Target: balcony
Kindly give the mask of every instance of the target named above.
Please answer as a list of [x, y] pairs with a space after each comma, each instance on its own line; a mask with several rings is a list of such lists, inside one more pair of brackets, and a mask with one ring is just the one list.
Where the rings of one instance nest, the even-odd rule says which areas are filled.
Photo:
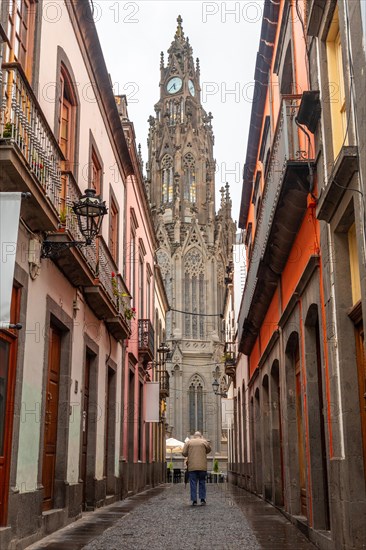
[[27, 80], [20, 65], [16, 63], [8, 63], [3, 65], [0, 71], [0, 92], [1, 96], [0, 115], [0, 160], [1, 164], [0, 185], [0, 191], [18, 191], [31, 193], [31, 197], [27, 200], [22, 202], [21, 215], [32, 231], [51, 231], [57, 229], [59, 220], [58, 214], [60, 203], [61, 180], [60, 173], [60, 168], [63, 155], [30, 85]]
[[158, 382], [159, 380], [159, 386], [160, 398], [164, 398], [169, 397], [169, 373], [165, 370], [158, 370], [156, 371], [157, 377]]
[[130, 323], [125, 314], [125, 310], [128, 306], [129, 294], [121, 275], [111, 275], [117, 273], [118, 269], [103, 238], [99, 237], [96, 244], [86, 248], [95, 248], [97, 261], [96, 268], [96, 276], [93, 286], [84, 287], [84, 292], [89, 305], [99, 319], [103, 319], [109, 331], [118, 341], [129, 337], [131, 332]]
[[249, 355], [257, 337], [260, 328], [278, 283], [279, 278], [285, 266], [307, 208], [307, 198], [309, 191], [309, 165], [314, 162], [300, 146], [302, 135], [295, 121], [302, 96], [285, 96], [282, 100], [280, 113], [273, 141], [270, 161], [262, 198], [261, 209], [259, 214], [247, 276], [243, 300], [239, 316], [238, 340], [241, 352]]
[[[98, 258], [97, 243], [93, 241], [93, 244], [88, 246], [80, 246], [64, 250], [56, 257], [53, 260], [71, 283], [75, 286], [80, 286], [84, 287], [93, 285], [97, 274]], [[49, 232], [46, 240], [55, 242], [66, 241], [77, 241], [82, 242], [86, 240], [81, 233], [77, 222], [77, 218], [72, 209], [73, 204], [78, 201], [82, 193], [77, 184], [72, 173], [66, 171], [61, 173], [62, 191], [60, 198], [60, 211], [64, 211], [66, 214], [64, 225], [59, 224], [58, 232]]]
[[359, 169], [358, 150], [356, 146], [343, 146], [339, 153], [338, 157], [327, 183], [320, 196], [317, 211], [317, 218], [330, 223], [354, 175]]
[[234, 380], [235, 380], [236, 367], [236, 359], [235, 344], [232, 342], [227, 342], [225, 343], [224, 354], [224, 360], [225, 374], [229, 376]]
[[[62, 172], [61, 168], [65, 158], [19, 63], [5, 63], [0, 71], [0, 160], [1, 164], [0, 179], [0, 191], [10, 191], [29, 192], [31, 197], [21, 202], [21, 215], [31, 230], [38, 233], [44, 231], [48, 233], [47, 241], [83, 241], [72, 206], [83, 195], [71, 171]], [[116, 276], [117, 284], [113, 286], [111, 272], [118, 273], [118, 269], [103, 239], [100, 238], [90, 246], [80, 246], [62, 251], [58, 257], [53, 260], [71, 283], [77, 287], [84, 287], [87, 301], [98, 318], [104, 320], [109, 330], [116, 339], [122, 339], [130, 336], [130, 323], [125, 316], [125, 309], [128, 305], [128, 292], [120, 275]], [[60, 225], [60, 213], [64, 209], [66, 213], [64, 225]]]
[[139, 359], [144, 363], [154, 360], [154, 329], [150, 320], [148, 319], [138, 319], [138, 349]]

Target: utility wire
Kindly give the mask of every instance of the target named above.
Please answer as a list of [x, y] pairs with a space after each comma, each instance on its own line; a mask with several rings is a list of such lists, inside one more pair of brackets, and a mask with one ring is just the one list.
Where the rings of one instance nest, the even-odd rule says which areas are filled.
[[223, 318], [223, 314], [222, 313], [218, 314], [211, 314], [197, 313], [184, 311], [172, 308], [171, 308], [167, 311], [171, 311], [178, 312], [184, 314], [196, 316], [214, 317], [218, 317]]

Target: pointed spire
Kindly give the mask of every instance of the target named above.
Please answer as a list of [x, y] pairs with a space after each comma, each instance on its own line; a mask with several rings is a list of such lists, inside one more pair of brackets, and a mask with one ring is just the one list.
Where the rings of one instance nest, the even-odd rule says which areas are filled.
[[225, 204], [225, 188], [223, 187], [220, 188], [221, 200], [220, 207], [223, 208]]
[[177, 19], [178, 26], [175, 34], [175, 38], [184, 38], [184, 34], [183, 30], [182, 25], [183, 20], [181, 16], [179, 15]]
[[163, 69], [164, 67], [164, 53], [165, 52], [161, 51], [160, 56], [160, 68]]
[[227, 181], [225, 186], [226, 194], [226, 198], [225, 196], [226, 202], [227, 204], [230, 200], [230, 187], [228, 182]]
[[138, 146], [138, 155], [137, 153], [139, 164], [140, 162], [141, 170], [143, 170], [143, 162], [141, 148], [141, 143], [139, 143]]
[[200, 62], [198, 56], [196, 59], [196, 70], [198, 76], [200, 73]]

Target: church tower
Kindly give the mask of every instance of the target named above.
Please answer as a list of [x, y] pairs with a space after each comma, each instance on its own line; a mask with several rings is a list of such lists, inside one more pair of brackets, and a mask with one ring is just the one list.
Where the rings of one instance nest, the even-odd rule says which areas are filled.
[[149, 118], [148, 157], [146, 185], [159, 245], [156, 255], [164, 281], [171, 308], [166, 322], [166, 340], [172, 352], [167, 366], [170, 376], [170, 394], [167, 410], [167, 418], [173, 437], [182, 440], [199, 429], [211, 442], [213, 453], [226, 453], [221, 430], [221, 400], [213, 393], [212, 383], [216, 378], [220, 384], [224, 375], [224, 337], [221, 318], [225, 294], [225, 271], [230, 261], [235, 229], [231, 216], [231, 202], [228, 185], [221, 189], [221, 203], [217, 215], [215, 211], [215, 161], [213, 155], [214, 138], [211, 113], [206, 113], [201, 104], [200, 72], [199, 59], [194, 64], [192, 47], [183, 32], [182, 19], [179, 15], [177, 30], [169, 50], [166, 66], [162, 52], [160, 66], [160, 98], [155, 107], [155, 116]]

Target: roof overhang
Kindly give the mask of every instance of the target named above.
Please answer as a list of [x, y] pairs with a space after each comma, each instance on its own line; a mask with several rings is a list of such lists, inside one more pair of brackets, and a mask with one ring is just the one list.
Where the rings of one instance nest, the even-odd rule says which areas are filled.
[[266, 101], [269, 75], [274, 51], [274, 46], [280, 7], [280, 3], [269, 0], [265, 0], [259, 48], [257, 55], [254, 80], [255, 80], [254, 97], [249, 130], [246, 158], [243, 173], [243, 183], [241, 203], [239, 217], [239, 227], [244, 229], [246, 225], [252, 190], [253, 177], [255, 169], [262, 126], [264, 109]]
[[239, 350], [245, 354], [250, 355], [271, 301], [278, 285], [279, 278], [285, 267], [307, 208], [307, 199], [309, 191], [309, 183], [308, 179], [309, 169], [308, 164], [303, 161], [289, 161], [287, 164], [282, 187], [270, 230], [265, 251], [259, 262], [257, 274], [257, 281], [248, 314], [243, 323], [243, 330]]

